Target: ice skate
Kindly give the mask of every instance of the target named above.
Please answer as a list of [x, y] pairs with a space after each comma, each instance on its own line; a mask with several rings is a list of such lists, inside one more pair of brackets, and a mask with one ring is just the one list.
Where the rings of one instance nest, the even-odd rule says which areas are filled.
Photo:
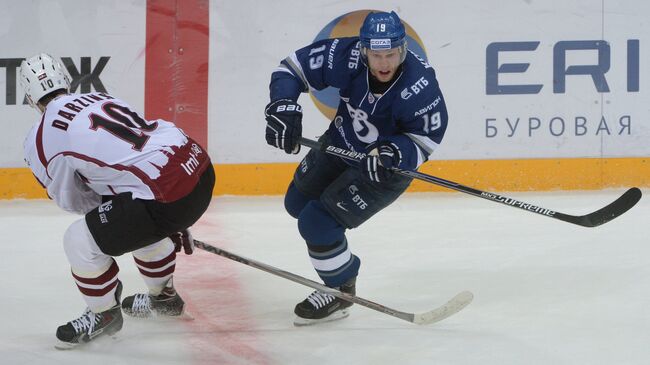
[[137, 294], [125, 298], [122, 303], [122, 309], [124, 313], [130, 316], [139, 318], [162, 317], [175, 317], [187, 319], [192, 319], [185, 311], [185, 304], [174, 288], [171, 279], [166, 285], [159, 295], [154, 296], [147, 294]]
[[[318, 291], [315, 291], [303, 301], [296, 305], [294, 312], [297, 316], [294, 321], [294, 326], [304, 326], [333, 321], [345, 318], [349, 316], [349, 308], [353, 303], [340, 299], [332, 295]], [[342, 292], [355, 295], [356, 291], [356, 278], [352, 278], [338, 289]]]
[[107, 335], [112, 335], [121, 330], [123, 323], [123, 319], [120, 307], [120, 297], [122, 289], [122, 284], [118, 281], [116, 292], [117, 305], [101, 313], [94, 313], [88, 307], [79, 318], [71, 321], [64, 325], [58, 327], [56, 335], [60, 343], [54, 346], [58, 349], [66, 350], [91, 341], [100, 336]]

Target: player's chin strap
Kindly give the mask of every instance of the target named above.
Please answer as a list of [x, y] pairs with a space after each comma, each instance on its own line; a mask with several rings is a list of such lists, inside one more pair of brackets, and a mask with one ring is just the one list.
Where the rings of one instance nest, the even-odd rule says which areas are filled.
[[452, 298], [446, 303], [441, 306], [427, 312], [421, 313], [411, 313], [399, 311], [354, 295], [337, 290], [303, 277], [248, 258], [243, 257], [198, 240], [194, 240], [194, 244], [197, 248], [255, 268], [312, 288], [339, 298], [406, 321], [420, 325], [434, 323], [442, 320], [458, 312], [471, 303], [473, 299], [473, 294], [468, 291], [463, 291]]
[[[620, 197], [608, 205], [594, 212], [580, 216], [565, 214], [494, 193], [483, 191], [447, 180], [415, 171], [391, 168], [396, 174], [420, 180], [471, 195], [502, 204], [570, 223], [586, 227], [595, 227], [603, 224], [625, 213], [639, 201], [642, 195], [641, 190], [635, 187], [629, 189]], [[358, 162], [365, 157], [365, 153], [347, 150], [301, 137], [299, 143], [307, 147], [348, 160]]]

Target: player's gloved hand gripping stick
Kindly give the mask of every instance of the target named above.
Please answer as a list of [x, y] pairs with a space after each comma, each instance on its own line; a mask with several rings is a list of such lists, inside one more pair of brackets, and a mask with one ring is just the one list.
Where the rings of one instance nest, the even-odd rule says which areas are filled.
[[399, 166], [401, 159], [401, 153], [398, 146], [392, 142], [384, 141], [373, 146], [370, 153], [360, 160], [360, 167], [362, 171], [362, 175], [371, 182], [384, 182], [389, 180], [394, 173], [393, 168]]
[[[639, 201], [642, 195], [641, 190], [635, 187], [629, 189], [621, 196], [613, 202], [606, 206], [589, 214], [578, 216], [566, 214], [497, 194], [479, 190], [440, 178], [415, 171], [400, 169], [396, 167], [390, 167], [391, 171], [398, 174], [420, 180], [482, 198], [516, 208], [585, 227], [595, 227], [604, 224], [628, 211]], [[299, 141], [301, 145], [349, 160], [358, 162], [367, 161], [365, 153], [347, 150], [301, 137]]]
[[175, 252], [180, 252], [182, 247], [186, 255], [191, 255], [194, 251], [194, 241], [191, 233], [189, 228], [172, 234], [169, 237], [175, 245]]

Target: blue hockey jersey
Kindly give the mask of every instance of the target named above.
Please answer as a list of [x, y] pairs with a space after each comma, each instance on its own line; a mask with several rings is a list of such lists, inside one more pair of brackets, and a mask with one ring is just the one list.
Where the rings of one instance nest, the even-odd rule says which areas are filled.
[[443, 96], [439, 88], [434, 69], [423, 59], [413, 52], [409, 51], [391, 86], [382, 94], [373, 94], [370, 89], [368, 69], [361, 56], [359, 37], [320, 40], [296, 51], [284, 60], [272, 75], [270, 87], [271, 100], [288, 99], [296, 101], [301, 93], [313, 89], [320, 90], [331, 86], [339, 89], [340, 100], [336, 115], [329, 127], [332, 143], [337, 147], [367, 153], [368, 145], [378, 141], [391, 141], [398, 145], [402, 153], [401, 169], [415, 169], [425, 162], [442, 140], [447, 127], [448, 116]]

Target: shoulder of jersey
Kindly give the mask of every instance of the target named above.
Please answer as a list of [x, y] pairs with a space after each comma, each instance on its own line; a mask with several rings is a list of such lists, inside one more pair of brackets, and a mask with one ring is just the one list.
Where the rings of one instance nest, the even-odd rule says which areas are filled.
[[334, 39], [338, 39], [339, 44], [343, 47], [356, 47], [358, 42], [359, 42], [359, 38], [357, 37], [340, 37]]
[[63, 106], [67, 103], [68, 103], [76, 97], [79, 95], [75, 94], [66, 94], [68, 95], [63, 95], [52, 100], [48, 106], [48, 110], [57, 109]]
[[334, 38], [325, 52], [325, 67], [336, 70], [337, 74], [335, 77], [340, 80], [346, 80], [353, 75], [357, 74], [361, 71], [365, 70], [365, 66], [361, 57], [358, 42], [358, 37], [348, 37], [344, 38]]
[[[334, 52], [337, 54], [337, 58], [350, 58], [349, 62], [352, 61], [357, 62], [361, 64], [360, 52], [359, 47], [359, 41], [358, 37], [345, 37], [341, 38], [337, 38], [333, 39], [331, 45], [326, 52]], [[331, 51], [332, 47], [336, 48], [332, 51]]]
[[399, 82], [395, 101], [400, 105], [399, 109], [406, 115], [414, 115], [419, 110], [439, 98], [439, 91], [434, 70], [425, 60], [410, 51], [406, 58], [402, 77]]
[[405, 82], [412, 82], [416, 81], [422, 77], [432, 81], [436, 78], [434, 69], [427, 61], [415, 53], [411, 51], [409, 51], [406, 58], [404, 62], [405, 64], [404, 70]]

